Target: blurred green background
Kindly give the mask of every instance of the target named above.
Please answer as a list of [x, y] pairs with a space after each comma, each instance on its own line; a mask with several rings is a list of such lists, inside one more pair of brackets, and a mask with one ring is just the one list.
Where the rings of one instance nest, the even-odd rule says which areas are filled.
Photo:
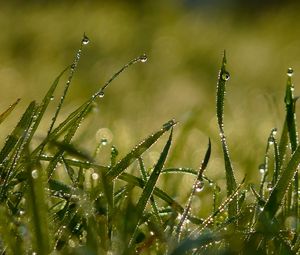
[[[173, 117], [180, 122], [175, 130], [174, 153], [167, 165], [198, 168], [206, 148], [208, 137], [212, 139], [212, 158], [206, 175], [224, 180], [224, 170], [215, 114], [215, 95], [217, 78], [224, 48], [227, 52], [228, 66], [231, 76], [228, 83], [225, 110], [225, 128], [236, 174], [239, 181], [246, 172], [251, 182], [259, 175], [258, 166], [263, 160], [268, 135], [273, 127], [277, 127], [280, 135], [285, 111], [283, 102], [287, 67], [293, 67], [295, 71], [293, 78], [296, 88], [299, 83], [300, 59], [299, 5], [291, 1], [226, 1], [148, 1], [29, 1], [25, 4], [21, 1], [8, 1], [0, 4], [0, 26], [2, 33], [0, 39], [0, 109], [4, 110], [18, 98], [23, 98], [15, 113], [0, 127], [3, 140], [31, 100], [40, 100], [54, 79], [67, 65], [71, 64], [84, 32], [89, 36], [91, 43], [85, 47], [62, 113], [61, 119], [86, 100], [115, 72], [130, 60], [144, 53], [149, 57], [145, 64], [137, 64], [121, 75], [107, 90], [104, 99], [97, 102], [97, 108], [91, 117], [81, 129], [86, 142], [85, 149], [93, 152], [96, 142], [95, 134], [99, 128], [109, 128], [113, 137], [112, 141], [123, 155], [133, 146]], [[146, 157], [149, 167], [159, 155], [161, 146], [155, 146]], [[60, 96], [58, 92], [51, 105], [54, 111]], [[61, 83], [60, 92], [64, 89]]]

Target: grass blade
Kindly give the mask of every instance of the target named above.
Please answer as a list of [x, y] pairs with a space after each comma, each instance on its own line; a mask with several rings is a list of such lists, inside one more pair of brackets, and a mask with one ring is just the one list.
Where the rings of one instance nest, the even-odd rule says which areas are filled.
[[128, 154], [122, 159], [106, 173], [107, 181], [111, 181], [116, 178], [129, 166], [137, 159], [156, 142], [162, 135], [176, 124], [175, 120], [171, 120], [163, 125], [162, 129], [161, 129], [147, 138], [139, 144]]
[[136, 206], [136, 227], [129, 244], [129, 251], [133, 246], [133, 244], [135, 239], [136, 231], [138, 227], [141, 218], [145, 209], [147, 203], [153, 193], [155, 186], [162, 169], [168, 155], [171, 144], [172, 138], [173, 130], [172, 128], [167, 142], [161, 154], [159, 159], [152, 172], [147, 182], [146, 183], [142, 193], [138, 202]]
[[21, 99], [20, 98], [16, 100], [13, 104], [9, 106], [7, 110], [6, 110], [2, 113], [0, 115], [0, 124], [7, 118], [14, 109]]
[[186, 220], [188, 215], [190, 212], [193, 198], [197, 190], [202, 190], [203, 188], [204, 183], [203, 182], [203, 173], [206, 168], [210, 158], [211, 152], [211, 142], [209, 138], [209, 140], [208, 147], [203, 161], [202, 162], [199, 170], [198, 175], [195, 181], [190, 195], [186, 206], [182, 215], [179, 223], [177, 226], [176, 231], [177, 239], [179, 242], [183, 225]]
[[[226, 69], [227, 60], [226, 59], [226, 54], [224, 50], [224, 54], [218, 80], [217, 89], [217, 118], [219, 129], [221, 140], [223, 152], [225, 164], [226, 177], [227, 189], [227, 195], [229, 196], [233, 193], [237, 186], [235, 178], [232, 164], [230, 158], [227, 144], [224, 129], [224, 124], [223, 120], [224, 116], [224, 104], [226, 89], [226, 83], [230, 77], [230, 75]], [[229, 208], [229, 216], [230, 218], [237, 213], [237, 203], [233, 202]]]

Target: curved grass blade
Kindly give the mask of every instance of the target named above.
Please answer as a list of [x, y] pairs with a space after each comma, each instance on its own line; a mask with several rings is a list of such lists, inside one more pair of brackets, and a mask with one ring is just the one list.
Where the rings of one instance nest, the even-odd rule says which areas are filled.
[[0, 115], [0, 124], [7, 118], [14, 109], [21, 99], [19, 97], [13, 104], [9, 106], [7, 110], [6, 110], [2, 113]]
[[122, 159], [106, 173], [107, 181], [111, 181], [116, 178], [128, 167], [147, 150], [166, 132], [176, 124], [175, 120], [171, 120], [163, 125], [162, 129], [161, 129], [147, 138], [139, 144], [128, 154]]
[[135, 229], [128, 246], [129, 251], [132, 247], [135, 239], [139, 223], [141, 219], [146, 206], [148, 201], [153, 193], [155, 186], [162, 169], [168, 155], [171, 144], [172, 138], [173, 130], [172, 128], [167, 142], [155, 166], [147, 182], [146, 183], [142, 193], [136, 206], [136, 210]]
[[210, 158], [211, 152], [211, 142], [209, 138], [209, 140], [208, 147], [204, 158], [202, 162], [199, 170], [198, 175], [195, 181], [190, 195], [186, 206], [180, 220], [179, 224], [177, 225], [176, 232], [176, 238], [179, 242], [180, 241], [180, 237], [183, 225], [184, 225], [184, 223], [187, 219], [188, 214], [190, 213], [192, 202], [193, 199], [197, 189], [202, 190], [203, 188], [204, 183], [203, 182], [203, 173], [206, 168]]
[[[230, 76], [230, 75], [226, 69], [226, 64], [227, 62], [226, 57], [226, 53], [224, 50], [224, 54], [218, 80], [217, 89], [217, 118], [219, 129], [222, 146], [225, 164], [226, 177], [227, 189], [227, 195], [229, 196], [233, 193], [237, 186], [232, 164], [230, 158], [224, 130], [224, 124], [223, 120], [224, 116], [224, 102], [226, 90], [226, 83]], [[233, 201], [229, 207], [229, 216], [230, 218], [237, 213], [237, 203]]]
[[34, 101], [29, 104], [29, 105], [21, 118], [19, 122], [12, 132], [7, 138], [5, 144], [0, 153], [0, 163], [4, 163], [3, 162], [15, 146], [24, 133], [28, 128], [31, 123], [31, 118], [35, 110], [35, 103]]

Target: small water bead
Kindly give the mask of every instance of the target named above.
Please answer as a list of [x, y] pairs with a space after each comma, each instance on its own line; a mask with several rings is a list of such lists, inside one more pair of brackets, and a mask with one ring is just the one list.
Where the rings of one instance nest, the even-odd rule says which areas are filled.
[[104, 93], [102, 90], [98, 95], [99, 98], [103, 98], [105, 94]]
[[108, 140], [106, 138], [102, 138], [100, 142], [102, 146], [103, 145], [104, 146], [108, 144]]
[[51, 96], [50, 99], [52, 102], [54, 100], [54, 96]]
[[277, 132], [277, 128], [273, 128], [271, 134], [272, 132], [272, 136], [276, 136]]
[[90, 40], [85, 34], [82, 40], [82, 44], [86, 45], [89, 44]]
[[295, 71], [291, 68], [288, 68], [287, 73], [288, 76], [291, 77], [293, 76], [294, 72]]
[[274, 143], [274, 137], [269, 137], [268, 140], [269, 145], [273, 145]]
[[31, 175], [33, 179], [37, 179], [38, 177], [38, 171], [36, 169], [32, 171], [31, 174]]
[[269, 190], [270, 192], [273, 188], [272, 182], [269, 182], [267, 185], [268, 192]]
[[139, 58], [142, 63], [143, 63], [147, 62], [148, 58], [147, 58], [146, 54], [142, 54], [144, 55], [140, 56], [140, 58]]
[[230, 79], [230, 75], [229, 72], [225, 71], [221, 74], [221, 76], [222, 80], [227, 81]]
[[197, 182], [195, 184], [195, 191], [197, 192], [201, 192], [204, 188], [204, 182], [201, 180], [197, 180]]
[[265, 165], [266, 164], [260, 164], [259, 166], [259, 170], [261, 174], [264, 174], [266, 170]]
[[93, 173], [91, 176], [94, 181], [98, 180], [99, 178], [99, 174], [97, 173]]

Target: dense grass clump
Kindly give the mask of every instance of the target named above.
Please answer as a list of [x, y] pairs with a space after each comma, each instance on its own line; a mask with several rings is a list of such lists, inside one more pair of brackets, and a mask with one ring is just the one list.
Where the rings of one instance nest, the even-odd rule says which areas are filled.
[[[90, 41], [85, 34], [72, 64], [57, 77], [40, 103], [31, 102], [14, 129], [8, 136], [0, 153], [0, 249], [3, 254], [173, 254], [296, 254], [300, 248], [299, 225], [299, 207], [298, 166], [300, 162], [300, 149], [296, 124], [295, 106], [297, 99], [294, 95], [292, 80], [293, 71], [289, 68], [285, 97], [286, 115], [280, 140], [276, 138], [277, 129], [272, 129], [270, 135], [266, 140], [266, 150], [260, 166], [261, 179], [253, 184], [247, 184], [247, 179], [240, 180], [236, 179], [227, 144], [224, 125], [224, 102], [227, 82], [231, 76], [226, 68], [226, 57], [224, 53], [217, 86], [217, 121], [224, 158], [224, 172], [226, 180], [226, 187], [220, 187], [205, 174], [211, 155], [212, 146], [210, 139], [203, 160], [198, 169], [176, 167], [164, 168], [172, 145], [175, 120], [169, 120], [120, 159], [116, 146], [111, 147], [109, 163], [105, 165], [99, 164], [103, 146], [107, 146], [107, 139], [103, 136], [95, 148], [83, 151], [81, 147], [74, 144], [73, 140], [80, 125], [92, 111], [95, 102], [104, 97], [106, 89], [116, 77], [133, 64], [147, 62], [147, 57], [143, 55], [131, 61], [114, 74], [99, 90], [58, 124], [58, 119], [84, 47]], [[158, 181], [163, 175], [194, 175], [194, 182], [184, 204], [176, 201]], [[66, 72], [70, 72], [64, 90], [45, 135], [38, 145], [33, 141], [58, 84]], [[152, 166], [147, 165], [143, 157], [150, 147], [158, 141], [166, 139], [156, 163]], [[194, 209], [204, 187], [209, 187], [207, 194], [212, 202], [211, 208]], [[19, 99], [0, 115], [0, 122], [4, 121], [18, 103]], [[203, 218], [201, 211], [211, 212]], [[179, 195], [181, 191], [179, 186], [176, 190]]]

